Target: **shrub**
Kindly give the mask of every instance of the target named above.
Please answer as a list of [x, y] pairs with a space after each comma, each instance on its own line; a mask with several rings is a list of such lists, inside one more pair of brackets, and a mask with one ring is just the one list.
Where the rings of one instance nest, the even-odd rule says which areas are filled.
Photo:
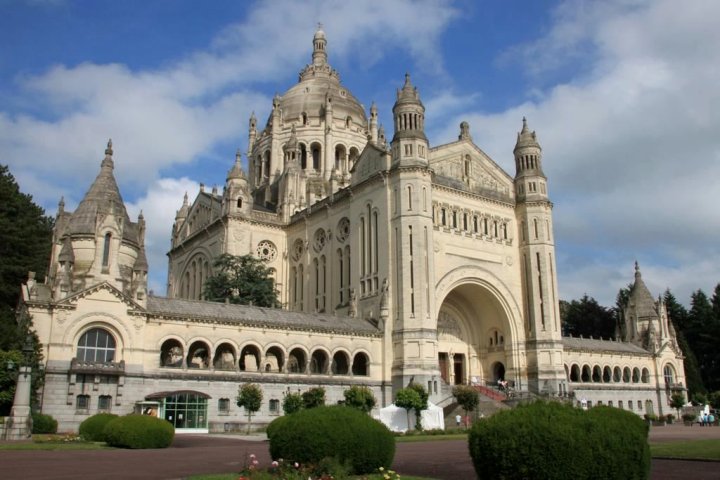
[[105, 426], [112, 420], [119, 417], [117, 415], [109, 413], [99, 413], [88, 418], [81, 423], [79, 429], [79, 434], [84, 440], [98, 442], [105, 442], [106, 440], [104, 433]]
[[372, 391], [369, 387], [355, 385], [344, 391], [345, 405], [358, 409], [368, 414], [376, 405], [376, 400]]
[[299, 393], [289, 393], [284, 396], [282, 407], [285, 414], [288, 415], [297, 412], [303, 408], [303, 396]]
[[271, 456], [276, 459], [281, 458], [293, 462], [317, 464], [327, 458], [333, 458], [343, 464], [347, 463], [355, 474], [371, 473], [379, 467], [390, 468], [395, 452], [395, 444], [393, 435], [382, 423], [355, 409], [344, 406], [326, 406], [303, 410], [272, 422], [268, 429]]
[[146, 415], [131, 414], [126, 416], [116, 418], [107, 423], [103, 431], [108, 445], [124, 448], [138, 449], [157, 448], [166, 448], [171, 444], [174, 437], [174, 426], [166, 420]]
[[302, 393], [303, 407], [309, 409], [325, 405], [325, 389], [322, 387], [314, 387], [305, 392]]
[[50, 415], [43, 414], [39, 413], [32, 413], [32, 420], [33, 421], [32, 432], [34, 434], [53, 434], [57, 432], [58, 424], [57, 420]]
[[684, 413], [683, 412], [682, 417], [684, 421], [692, 422], [696, 420], [698, 416], [697, 414], [693, 413]]
[[610, 407], [598, 407], [585, 411], [555, 402], [536, 402], [519, 406], [512, 410], [502, 411], [483, 421], [474, 423], [469, 435], [469, 449], [477, 474], [483, 476], [492, 471], [492, 478], [516, 479], [531, 478], [577, 479], [647, 479], [649, 474], [650, 456], [647, 440], [648, 426], [635, 414]]

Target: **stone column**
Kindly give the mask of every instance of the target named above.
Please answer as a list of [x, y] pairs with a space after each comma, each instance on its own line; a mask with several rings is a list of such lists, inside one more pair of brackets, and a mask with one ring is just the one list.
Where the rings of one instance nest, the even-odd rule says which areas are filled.
[[31, 367], [27, 366], [20, 367], [14, 398], [13, 407], [9, 418], [6, 423], [5, 436], [6, 440], [27, 440], [31, 438], [32, 432], [32, 420], [30, 404], [31, 390]]

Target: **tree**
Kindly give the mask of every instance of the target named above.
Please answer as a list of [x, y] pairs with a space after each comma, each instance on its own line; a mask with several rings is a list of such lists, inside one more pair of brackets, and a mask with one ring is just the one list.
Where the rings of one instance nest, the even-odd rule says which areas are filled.
[[355, 385], [344, 391], [345, 405], [358, 409], [368, 414], [376, 405], [376, 400], [372, 391], [369, 387]]
[[689, 393], [688, 395], [691, 399], [693, 393], [706, 391], [702, 379], [695, 355], [686, 338], [685, 332], [689, 323], [687, 309], [677, 301], [675, 297], [668, 288], [664, 294], [664, 299], [669, 319], [675, 328], [678, 345], [685, 357], [684, 361], [685, 375], [687, 386]]
[[680, 418], [680, 410], [685, 404], [685, 398], [683, 394], [678, 392], [676, 392], [671, 395], [670, 402], [670, 407], [676, 409], [678, 414], [677, 418]]
[[720, 319], [716, 319], [711, 302], [702, 290], [698, 290], [691, 295], [691, 306], [688, 324], [685, 332], [687, 340], [697, 359], [704, 387], [711, 391], [720, 388], [720, 352], [717, 348], [717, 336], [720, 332]]
[[33, 202], [31, 196], [21, 193], [18, 185], [7, 166], [0, 165], [0, 350], [21, 350], [27, 334], [27, 329], [18, 329], [15, 314], [15, 308], [19, 303], [20, 286], [27, 278], [29, 271], [37, 272], [39, 282], [45, 277], [50, 253], [53, 223], [52, 218], [45, 216], [44, 210]]
[[411, 382], [408, 387], [414, 390], [418, 393], [418, 401], [416, 404], [414, 409], [416, 414], [416, 430], [422, 430], [422, 416], [421, 411], [428, 409], [428, 404], [429, 394], [421, 384], [413, 382]]
[[419, 393], [415, 389], [408, 387], [401, 389], [396, 392], [395, 405], [406, 410], [406, 412], [408, 423], [408, 429], [410, 425], [410, 419], [409, 415], [410, 411], [414, 409], [421, 403], [421, 399]]
[[270, 270], [263, 261], [251, 255], [237, 256], [226, 254], [222, 254], [215, 260], [214, 265], [215, 274], [208, 278], [204, 286], [204, 295], [207, 300], [218, 302], [227, 301], [234, 304], [253, 305], [265, 307], [278, 307], [279, 303]]
[[263, 396], [262, 391], [259, 385], [251, 383], [247, 383], [239, 386], [239, 393], [236, 399], [237, 405], [244, 408], [248, 418], [247, 432], [250, 433], [251, 419], [253, 414], [260, 410], [262, 403]]
[[600, 305], [594, 298], [585, 295], [579, 300], [573, 300], [570, 302], [561, 301], [560, 309], [564, 335], [570, 335], [575, 336], [611, 338], [615, 335], [616, 320], [612, 310]]
[[303, 399], [301, 393], [287, 393], [284, 398], [282, 407], [285, 415], [288, 415], [300, 411], [303, 407]]
[[[16, 377], [18, 373], [19, 367], [22, 363], [23, 359], [22, 353], [18, 351], [4, 351], [0, 350], [0, 416], [9, 416], [12, 407], [16, 385]], [[8, 368], [9, 361], [13, 364], [13, 369]]]
[[715, 409], [720, 409], [720, 390], [718, 390], [708, 395], [708, 400], [711, 406]]
[[[468, 413], [474, 411], [477, 407], [479, 403], [479, 396], [478, 392], [474, 387], [467, 385], [458, 385], [454, 387], [452, 392], [458, 403], [464, 409], [466, 418], [467, 420]], [[467, 421], [466, 423], [466, 429], [467, 427]]]
[[302, 393], [303, 407], [309, 409], [325, 405], [325, 389], [322, 387], [314, 387]]

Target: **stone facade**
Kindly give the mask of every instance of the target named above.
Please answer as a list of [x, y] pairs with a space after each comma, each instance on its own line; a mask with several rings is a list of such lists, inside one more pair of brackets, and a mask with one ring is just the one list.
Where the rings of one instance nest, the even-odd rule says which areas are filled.
[[[279, 413], [283, 394], [323, 385], [331, 403], [342, 399], [342, 391], [354, 383], [372, 387], [381, 407], [392, 403], [393, 392], [413, 381], [427, 386], [435, 403], [449, 403], [451, 386], [460, 383], [493, 384], [502, 377], [518, 390], [538, 394], [582, 397], [605, 403], [652, 402], [655, 413], [667, 410], [667, 395], [684, 384], [683, 358], [661, 302], [655, 304], [637, 272], [633, 299], [616, 342], [562, 338], [559, 314], [552, 211], [540, 144], [524, 119], [514, 147], [515, 176], [507, 174], [472, 141], [469, 124], [462, 122], [457, 142], [431, 147], [424, 132], [425, 110], [418, 90], [407, 75], [393, 108], [393, 139], [387, 140], [374, 103], [368, 116], [328, 62], [326, 36], [320, 29], [313, 38], [312, 62], [301, 71], [297, 85], [273, 100], [272, 112], [261, 132], [254, 113], [249, 121], [248, 174], [244, 172], [239, 151], [222, 192], [202, 188], [191, 204], [186, 195], [171, 232], [167, 298], [148, 296], [143, 219], [129, 220], [113, 175], [112, 147], [109, 143], [100, 174], [74, 213], [59, 208], [49, 280], [40, 286], [31, 279], [23, 287], [25, 302], [45, 350], [47, 378], [42, 407], [68, 429], [98, 410], [159, 412], [182, 428], [228, 428], [244, 420], [234, 402], [238, 384], [250, 380], [262, 384], [266, 400], [257, 420], [266, 422]], [[283, 308], [278, 310], [204, 302], [201, 285], [212, 274], [213, 260], [222, 253], [258, 255], [271, 268]], [[630, 368], [630, 382], [622, 381], [624, 368]], [[598, 382], [592, 376], [596, 366], [602, 370]], [[620, 381], [612, 381], [615, 368], [621, 371]], [[634, 368], [642, 372], [637, 382], [632, 379]], [[610, 382], [601, 375], [609, 367]], [[670, 365], [672, 378], [663, 373]]]

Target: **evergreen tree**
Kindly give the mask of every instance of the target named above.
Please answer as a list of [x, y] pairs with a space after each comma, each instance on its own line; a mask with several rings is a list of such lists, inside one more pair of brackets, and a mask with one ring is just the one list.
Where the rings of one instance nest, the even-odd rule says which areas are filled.
[[208, 278], [204, 286], [204, 295], [207, 300], [219, 302], [228, 301], [235, 304], [252, 305], [266, 307], [278, 307], [279, 303], [270, 270], [263, 261], [251, 255], [238, 256], [223, 254], [214, 261], [215, 274]]
[[686, 338], [685, 333], [688, 323], [688, 312], [686, 308], [677, 301], [675, 297], [668, 288], [664, 294], [664, 299], [670, 322], [674, 325], [677, 337], [678, 345], [685, 357], [684, 364], [687, 387], [689, 391], [689, 399], [696, 393], [706, 392], [695, 355]]
[[567, 335], [589, 337], [600, 337], [608, 339], [614, 337], [616, 321], [612, 310], [602, 306], [593, 298], [586, 294], [579, 300], [573, 300], [570, 302], [561, 301], [560, 308], [562, 323], [563, 334]]
[[16, 320], [15, 309], [19, 302], [20, 286], [27, 278], [29, 270], [36, 272], [38, 281], [42, 281], [46, 273], [50, 252], [53, 222], [51, 218], [46, 216], [42, 208], [33, 203], [31, 196], [21, 192], [18, 185], [7, 166], [0, 165], [0, 350], [20, 350], [27, 334], [27, 328], [19, 328]]
[[717, 347], [717, 336], [720, 331], [711, 302], [702, 290], [698, 290], [691, 295], [691, 308], [689, 314], [686, 335], [689, 345], [696, 355], [704, 386], [711, 391], [720, 387], [720, 352]]

